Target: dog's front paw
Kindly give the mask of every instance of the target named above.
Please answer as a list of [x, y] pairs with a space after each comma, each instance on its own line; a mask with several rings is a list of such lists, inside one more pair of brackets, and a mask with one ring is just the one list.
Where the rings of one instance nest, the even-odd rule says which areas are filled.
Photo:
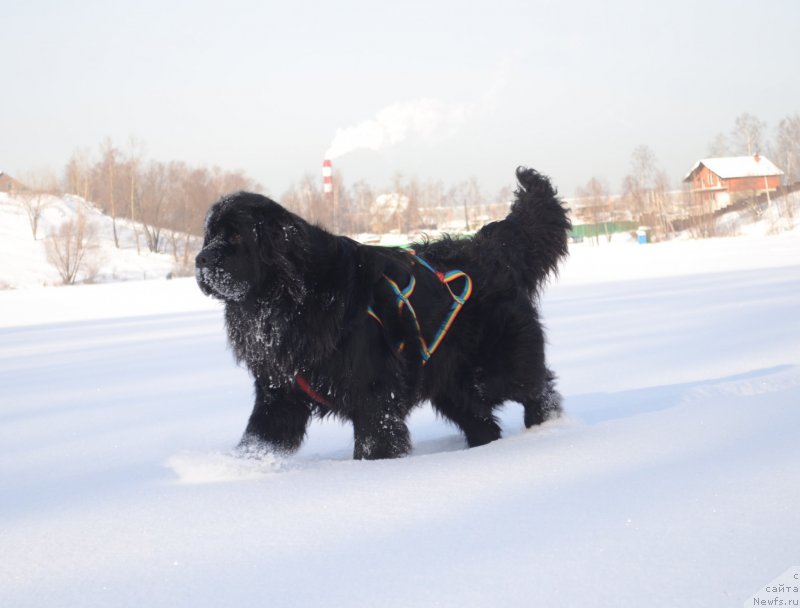
[[407, 426], [401, 419], [387, 415], [379, 420], [373, 420], [367, 425], [356, 424], [354, 455], [354, 459], [366, 459], [370, 460], [396, 458], [407, 455], [411, 449], [410, 435]]
[[260, 460], [280, 452], [280, 450], [276, 450], [274, 445], [255, 434], [249, 433], [245, 433], [240, 441], [232, 451], [235, 457], [250, 459], [256, 459]]

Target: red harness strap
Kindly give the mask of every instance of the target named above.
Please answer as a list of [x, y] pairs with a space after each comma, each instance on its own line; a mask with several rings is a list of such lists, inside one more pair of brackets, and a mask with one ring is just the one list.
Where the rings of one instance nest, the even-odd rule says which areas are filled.
[[326, 407], [330, 407], [330, 402], [312, 388], [306, 379], [301, 374], [296, 374], [295, 381], [297, 386], [309, 397], [314, 401]]

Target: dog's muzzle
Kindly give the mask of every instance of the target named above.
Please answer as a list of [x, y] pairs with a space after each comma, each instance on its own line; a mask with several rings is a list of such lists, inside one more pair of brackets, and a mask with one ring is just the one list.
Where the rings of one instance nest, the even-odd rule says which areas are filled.
[[229, 272], [221, 267], [222, 257], [218, 249], [211, 247], [206, 247], [195, 257], [195, 279], [203, 294], [213, 296], [228, 301], [242, 301], [250, 288], [246, 281], [234, 278]]

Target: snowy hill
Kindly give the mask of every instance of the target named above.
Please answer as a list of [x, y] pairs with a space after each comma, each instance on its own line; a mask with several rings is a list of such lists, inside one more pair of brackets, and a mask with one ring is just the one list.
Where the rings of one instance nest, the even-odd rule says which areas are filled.
[[486, 606], [711, 607], [754, 605], [751, 597], [800, 560], [800, 500], [800, 345], [800, 230], [779, 234], [640, 245], [575, 246], [558, 280], [545, 291], [541, 310], [550, 341], [549, 363], [558, 373], [567, 416], [540, 429], [524, 430], [520, 405], [508, 403], [503, 413], [504, 440], [468, 451], [456, 430], [422, 407], [411, 417], [413, 455], [396, 461], [353, 462], [351, 429], [331, 421], [314, 423], [302, 451], [290, 458], [236, 459], [229, 452], [243, 430], [252, 402], [251, 382], [226, 349], [220, 306], [200, 294], [192, 279], [141, 281], [51, 289], [5, 290], [0, 298], [0, 607], [111, 606], [482, 607]]
[[[112, 219], [77, 197], [67, 196], [47, 196], [44, 201], [44, 208], [37, 231], [37, 240], [33, 238], [28, 218], [20, 200], [0, 192], [0, 288], [19, 288], [58, 285], [62, 282], [54, 266], [47, 260], [45, 243], [47, 236], [66, 222], [76, 218], [80, 208], [87, 213], [87, 220], [95, 232], [94, 247], [88, 257], [86, 271], [78, 275], [78, 281], [102, 282], [162, 278], [172, 271], [176, 265], [172, 255], [165, 253], [151, 253], [147, 249], [141, 227], [123, 219], [117, 219], [117, 230], [120, 243], [119, 249], [113, 244]], [[134, 227], [139, 232], [140, 248], [137, 252]]]

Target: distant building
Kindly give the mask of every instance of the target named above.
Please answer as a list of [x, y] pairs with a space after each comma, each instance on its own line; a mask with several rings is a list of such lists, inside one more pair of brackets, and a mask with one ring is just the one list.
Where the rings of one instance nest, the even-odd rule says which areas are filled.
[[682, 181], [690, 185], [690, 191], [696, 201], [712, 212], [733, 203], [737, 196], [755, 196], [762, 193], [775, 191], [780, 185], [783, 172], [765, 157], [756, 154], [752, 156], [710, 158], [698, 161]]
[[12, 193], [16, 191], [22, 190], [24, 188], [22, 184], [10, 176], [0, 171], [0, 192]]

